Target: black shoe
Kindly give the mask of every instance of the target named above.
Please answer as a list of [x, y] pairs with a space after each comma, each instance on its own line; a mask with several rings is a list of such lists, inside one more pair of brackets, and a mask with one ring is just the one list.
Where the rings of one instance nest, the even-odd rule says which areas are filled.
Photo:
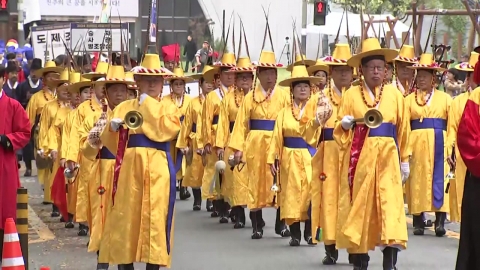
[[[89, 231], [89, 230], [88, 226], [81, 224], [79, 224], [79, 230], [77, 234], [79, 236], [87, 236]], [[88, 244], [87, 245], [88, 247]]]
[[219, 211], [219, 209], [218, 200], [212, 200], [212, 202], [213, 208], [212, 206], [213, 212], [212, 210], [211, 217], [214, 218], [218, 217], [220, 216]]
[[336, 248], [335, 244], [331, 244], [333, 245], [325, 245], [325, 253], [326, 255], [322, 261], [323, 264], [326, 265], [335, 265], [337, 260], [338, 260], [338, 251]]
[[396, 267], [397, 259], [398, 249], [391, 247], [386, 247], [383, 251], [383, 269], [386, 270], [394, 270], [398, 269]]
[[25, 174], [24, 172], [24, 177], [30, 177], [32, 174], [32, 170], [30, 169], [26, 169]]
[[70, 229], [74, 228], [74, 223], [70, 221], [69, 221], [65, 223], [65, 228]]
[[201, 209], [202, 200], [201, 195], [201, 189], [199, 188], [192, 188], [193, 197], [194, 197], [193, 207], [193, 211], [200, 211]]
[[160, 266], [158, 265], [151, 264], [147, 263], [146, 266], [145, 270], [159, 270], [160, 268]]
[[245, 215], [245, 209], [242, 207], [240, 206], [236, 206], [232, 208], [231, 213], [231, 215], [233, 211], [236, 218], [234, 228], [235, 229], [240, 229], [245, 227], [246, 218]]
[[229, 222], [229, 214], [228, 210], [229, 206], [228, 203], [225, 202], [224, 199], [221, 199], [217, 201], [219, 209], [218, 211], [220, 216], [219, 223], [224, 224], [230, 223]]
[[368, 254], [352, 254], [354, 257], [354, 270], [367, 270], [369, 261], [370, 258]]
[[107, 263], [97, 263], [97, 265], [96, 270], [107, 270], [109, 268], [109, 264]]
[[134, 270], [134, 266], [132, 262], [131, 264], [124, 264], [118, 265], [118, 270]]
[[414, 231], [414, 235], [421, 236], [419, 235], [424, 235], [425, 222], [424, 224], [422, 215], [413, 215]]
[[258, 223], [260, 215], [257, 213], [261, 211], [257, 211], [255, 212], [250, 212], [250, 217], [252, 224], [252, 232], [251, 239], [259, 239], [263, 238], [263, 228], [258, 225], [262, 225]]
[[313, 242], [312, 233], [311, 220], [307, 220], [305, 221], [304, 234], [304, 239], [307, 243], [309, 245], [315, 245], [317, 244]]
[[206, 202], [206, 208], [207, 212], [213, 212], [214, 210], [213, 204], [212, 200], [208, 199]]
[[441, 237], [445, 235], [446, 233], [446, 229], [444, 228], [446, 217], [446, 213], [444, 212], [436, 212], [435, 215], [436, 215], [435, 226], [435, 233], [437, 237]]
[[301, 239], [301, 235], [300, 222], [296, 222], [290, 225], [291, 238], [289, 242], [289, 245], [292, 246], [300, 246]]
[[283, 220], [280, 220], [280, 208], [277, 209], [276, 217], [275, 228], [275, 232], [276, 234], [281, 236], [282, 237], [289, 237], [291, 236], [291, 232], [288, 229]]
[[178, 180], [179, 186], [179, 194], [180, 200], [186, 200], [191, 197], [191, 196], [190, 192], [189, 192], [187, 187], [183, 187], [182, 185], [182, 181], [184, 180], [180, 180], [179, 182]]
[[56, 206], [52, 204], [52, 208], [51, 217], [59, 217], [60, 215], [58, 207], [56, 207]]

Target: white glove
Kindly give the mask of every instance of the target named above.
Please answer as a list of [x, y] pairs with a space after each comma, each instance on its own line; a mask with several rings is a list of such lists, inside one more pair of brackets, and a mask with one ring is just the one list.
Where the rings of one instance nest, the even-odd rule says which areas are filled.
[[341, 121], [342, 128], [345, 130], [347, 130], [351, 129], [354, 123], [354, 119], [353, 116], [347, 115], [343, 117]]
[[145, 93], [142, 93], [139, 98], [139, 104], [141, 105], [147, 97], [149, 95]]
[[401, 170], [402, 182], [404, 185], [409, 176], [410, 172], [410, 167], [408, 162], [402, 162], [400, 168], [401, 166]]
[[119, 118], [113, 118], [110, 122], [111, 129], [116, 132], [116, 130], [117, 132], [122, 124], [123, 124], [123, 120]]

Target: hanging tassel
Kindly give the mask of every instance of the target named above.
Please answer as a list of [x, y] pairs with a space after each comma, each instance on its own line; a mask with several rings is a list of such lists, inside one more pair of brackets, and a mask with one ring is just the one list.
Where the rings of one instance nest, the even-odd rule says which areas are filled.
[[322, 228], [318, 227], [320, 228], [317, 228], [316, 234], [316, 238], [315, 239], [319, 242], [321, 242], [323, 238], [322, 232]]
[[473, 79], [476, 84], [480, 84], [480, 55], [479, 58], [479, 62], [477, 62], [474, 68], [473, 77]]

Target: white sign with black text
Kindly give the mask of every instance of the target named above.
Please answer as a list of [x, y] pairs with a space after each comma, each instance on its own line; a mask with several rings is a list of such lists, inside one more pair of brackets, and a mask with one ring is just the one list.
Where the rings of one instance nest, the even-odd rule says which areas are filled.
[[71, 48], [77, 47], [76, 51], [97, 52], [101, 50], [105, 52], [109, 50], [109, 45], [112, 45], [111, 51], [116, 52], [122, 52], [122, 41], [123, 43], [123, 50], [128, 52], [128, 45], [129, 41], [128, 34], [128, 24], [126, 23], [118, 24], [120, 23], [71, 23]]
[[70, 24], [63, 24], [65, 25], [60, 25], [40, 26], [32, 27], [32, 34], [31, 38], [34, 55], [35, 58], [40, 58], [43, 62], [46, 58], [48, 60], [52, 60], [59, 55], [66, 53], [65, 45], [70, 47]]
[[[92, 17], [99, 16], [101, 13], [103, 5], [103, 0], [35, 0], [39, 2], [40, 12], [41, 16], [67, 16], [71, 17], [80, 16]], [[111, 14], [116, 17], [119, 15], [122, 17], [138, 17], [139, 9], [139, 0], [110, 0]]]

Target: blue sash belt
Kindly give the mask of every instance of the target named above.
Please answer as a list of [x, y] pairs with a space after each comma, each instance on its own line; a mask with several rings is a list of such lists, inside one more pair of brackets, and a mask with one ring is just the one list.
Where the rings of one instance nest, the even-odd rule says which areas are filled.
[[234, 126], [235, 122], [234, 121], [230, 121], [232, 122], [229, 122], [229, 130], [231, 134], [233, 131]]
[[116, 158], [114, 154], [109, 151], [109, 149], [105, 147], [102, 147], [97, 156], [96, 159], [111, 159], [115, 160]]
[[170, 177], [170, 188], [168, 208], [166, 228], [166, 239], [167, 253], [170, 254], [170, 243], [172, 226], [173, 220], [174, 208], [176, 196], [176, 177], [175, 168], [170, 151], [170, 142], [157, 142], [153, 141], [148, 138], [143, 134], [131, 134], [128, 141], [127, 148], [152, 148], [166, 153], [167, 160]]
[[197, 127], [196, 123], [193, 123], [192, 126], [191, 132], [196, 133], [197, 129]]
[[273, 131], [274, 129], [275, 124], [275, 120], [256, 119], [251, 119], [249, 123], [250, 125], [250, 130], [256, 130], [269, 131]]
[[212, 121], [212, 125], [214, 125], [218, 124], [219, 116], [218, 115], [214, 115]]
[[327, 141], [333, 141], [333, 133], [334, 129], [332, 128], [325, 128], [322, 130], [322, 134], [320, 136], [320, 142]]
[[307, 149], [311, 155], [312, 157], [315, 154], [316, 150], [315, 148], [306, 143], [304, 139], [299, 137], [285, 137], [283, 141], [284, 147], [288, 148], [297, 149]]
[[393, 138], [397, 147], [398, 154], [400, 159], [400, 152], [398, 148], [397, 134], [397, 130], [395, 125], [391, 123], [387, 122], [386, 123], [382, 123], [379, 127], [371, 129], [369, 131], [368, 137], [388, 137]]
[[446, 131], [447, 123], [446, 119], [434, 118], [424, 118], [422, 122], [419, 120], [411, 120], [411, 130], [426, 129], [434, 129], [434, 158], [433, 177], [432, 181], [433, 197], [433, 204], [435, 208], [441, 208], [444, 202], [444, 176], [445, 178], [444, 169], [444, 138], [443, 131]]

